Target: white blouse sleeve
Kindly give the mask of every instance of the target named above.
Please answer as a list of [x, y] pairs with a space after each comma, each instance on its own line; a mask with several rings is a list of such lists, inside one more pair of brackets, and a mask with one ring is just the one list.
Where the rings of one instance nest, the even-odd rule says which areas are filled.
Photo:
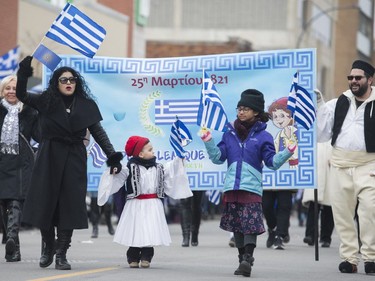
[[334, 100], [331, 100], [326, 103], [322, 102], [322, 104], [318, 104], [317, 117], [317, 134], [318, 142], [325, 142], [329, 141], [332, 137], [332, 131], [334, 120], [334, 114], [337, 101], [337, 99], [332, 99]]
[[185, 167], [181, 158], [176, 157], [175, 159], [165, 164], [163, 164], [164, 168], [165, 180], [164, 179], [165, 189], [165, 194], [174, 199], [178, 199], [187, 198], [193, 196], [192, 192], [190, 188], [188, 179]]
[[124, 184], [129, 174], [129, 170], [128, 169], [124, 164], [123, 167], [119, 174], [110, 174], [110, 168], [108, 167], [103, 173], [101, 177], [98, 189], [98, 194], [97, 203], [99, 206], [103, 206], [108, 200], [109, 196], [117, 192]]

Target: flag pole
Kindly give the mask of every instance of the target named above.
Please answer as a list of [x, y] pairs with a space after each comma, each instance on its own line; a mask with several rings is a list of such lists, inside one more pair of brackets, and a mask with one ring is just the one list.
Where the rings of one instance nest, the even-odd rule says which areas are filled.
[[201, 91], [203, 106], [203, 112], [205, 115], [203, 121], [204, 119], [204, 123], [202, 128], [201, 129], [202, 133], [206, 131], [207, 128], [205, 123], [207, 119], [207, 110], [205, 109], [205, 105], [204, 103], [205, 101], [203, 97], [204, 95], [204, 85], [205, 81], [204, 83], [205, 75], [205, 70], [206, 69], [202, 68], [202, 86]]
[[32, 53], [33, 54], [30, 56], [34, 56], [34, 54], [38, 48], [42, 43], [46, 37], [45, 34], [42, 39]]

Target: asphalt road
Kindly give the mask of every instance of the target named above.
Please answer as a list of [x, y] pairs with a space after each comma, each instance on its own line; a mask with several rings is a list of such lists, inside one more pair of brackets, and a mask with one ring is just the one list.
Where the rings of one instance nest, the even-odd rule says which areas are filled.
[[[156, 281], [213, 280], [217, 281], [226, 280], [239, 280], [247, 277], [232, 275], [238, 265], [237, 250], [228, 246], [229, 233], [218, 228], [219, 220], [212, 220], [202, 221], [198, 247], [181, 247], [181, 229], [179, 224], [170, 224], [170, 230], [173, 242], [170, 247], [155, 247], [155, 255], [150, 268], [131, 269], [127, 266], [125, 255], [127, 248], [111, 241], [113, 237], [108, 234], [105, 226], [100, 226], [99, 239], [90, 239], [91, 229], [75, 231], [73, 235], [72, 245], [68, 252], [68, 259], [72, 266], [72, 271], [60, 271], [54, 269], [54, 263], [48, 268], [43, 269], [38, 266], [40, 251], [40, 233], [36, 230], [22, 231], [20, 235], [22, 260], [16, 263], [7, 263], [3, 257], [0, 262], [0, 280], [5, 281], [18, 280], [30, 280], [34, 281], [51, 280], [139, 280]], [[343, 274], [338, 271], [338, 265], [340, 261], [338, 251], [339, 242], [336, 233], [330, 248], [319, 248], [319, 261], [316, 260], [314, 247], [303, 244], [304, 228], [297, 225], [297, 220], [292, 219], [290, 231], [291, 239], [284, 250], [267, 249], [265, 245], [267, 237], [265, 233], [258, 238], [258, 245], [255, 251], [255, 262], [251, 278], [261, 281], [266, 280], [294, 280], [315, 281], [328, 280], [332, 281], [341, 280], [349, 281], [368, 280], [375, 277], [368, 276], [364, 273], [363, 262], [359, 265], [357, 274]], [[4, 244], [0, 249], [0, 256], [4, 257], [5, 253]]]

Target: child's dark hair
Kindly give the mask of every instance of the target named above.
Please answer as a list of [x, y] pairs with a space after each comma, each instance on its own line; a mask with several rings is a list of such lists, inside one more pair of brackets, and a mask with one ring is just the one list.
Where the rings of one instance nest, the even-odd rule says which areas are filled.
[[271, 118], [270, 114], [267, 112], [258, 112], [260, 113], [256, 116], [258, 117], [260, 121], [265, 122], [265, 123], [269, 121]]

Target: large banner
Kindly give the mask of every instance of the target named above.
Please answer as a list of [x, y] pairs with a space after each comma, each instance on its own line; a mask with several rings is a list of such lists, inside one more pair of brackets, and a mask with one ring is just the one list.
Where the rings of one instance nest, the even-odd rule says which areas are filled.
[[[242, 91], [252, 88], [260, 91], [264, 94], [266, 102], [266, 111], [270, 112], [273, 118], [268, 123], [267, 129], [274, 137], [276, 150], [283, 149], [289, 138], [297, 138], [298, 146], [294, 155], [276, 172], [265, 167], [263, 173], [263, 185], [265, 189], [316, 188], [315, 124], [309, 131], [291, 120], [290, 111], [286, 109], [286, 100], [289, 94], [294, 73], [299, 72], [299, 84], [312, 94], [316, 83], [316, 60], [315, 49], [298, 49], [201, 56], [148, 59], [101, 57], [88, 58], [77, 56], [62, 56], [62, 61], [59, 66], [65, 65], [73, 67], [80, 72], [87, 82], [92, 93], [95, 96], [103, 117], [102, 125], [106, 130], [116, 150], [124, 151], [125, 142], [132, 134], [150, 138], [156, 153], [157, 161], [162, 163], [171, 160], [176, 156], [169, 142], [171, 124], [178, 118], [185, 123], [193, 136], [193, 141], [184, 149], [188, 152], [186, 164], [190, 185], [193, 190], [201, 190], [222, 189], [227, 164], [215, 165], [209, 160], [202, 141], [197, 134], [200, 129], [196, 122], [201, 92], [203, 69], [210, 75], [220, 96], [229, 120], [233, 122], [236, 118], [236, 107]], [[104, 159], [100, 155], [100, 151], [92, 138], [88, 150], [88, 190], [96, 190], [101, 175], [105, 167]], [[52, 72], [44, 68], [44, 88]], [[221, 139], [222, 133], [213, 132], [213, 136], [217, 144]]]

